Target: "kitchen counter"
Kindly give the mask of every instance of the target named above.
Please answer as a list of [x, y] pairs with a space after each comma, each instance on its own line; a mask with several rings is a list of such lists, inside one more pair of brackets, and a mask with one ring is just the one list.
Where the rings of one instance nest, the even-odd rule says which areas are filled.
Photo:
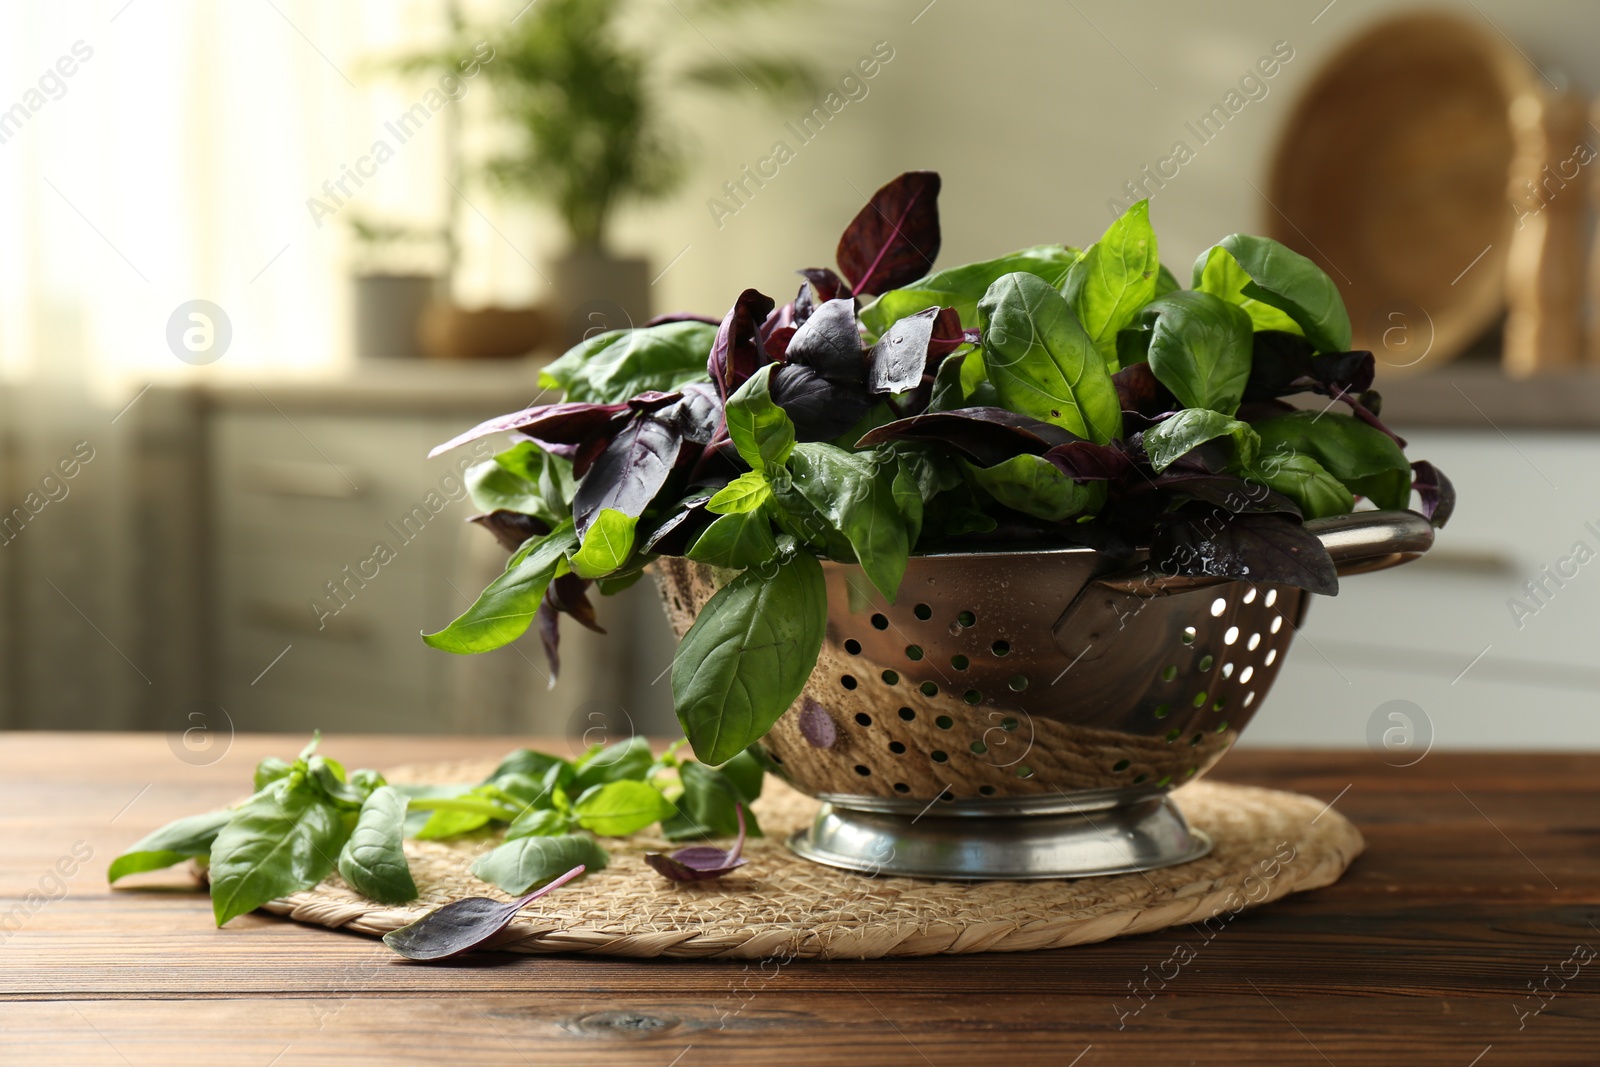
[[[1496, 364], [1464, 361], [1421, 374], [1387, 374], [1380, 368], [1376, 387], [1383, 397], [1383, 417], [1390, 425], [1402, 428], [1448, 428], [1505, 432], [1512, 430], [1600, 430], [1600, 368], [1547, 374], [1527, 379], [1509, 379]], [[1306, 397], [1294, 402], [1306, 407]]]
[[[303, 738], [243, 734], [209, 767], [179, 760], [163, 735], [9, 734], [0, 737], [0, 912], [15, 917], [0, 935], [0, 1061], [21, 1064], [501, 1064], [795, 1065], [815, 1063], [1044, 1064], [1393, 1064], [1445, 1066], [1591, 1062], [1600, 1027], [1598, 827], [1600, 755], [1432, 753], [1410, 769], [1390, 769], [1369, 752], [1244, 751], [1227, 757], [1220, 778], [1305, 792], [1334, 804], [1365, 833], [1369, 847], [1337, 885], [1248, 912], [1208, 943], [1193, 926], [1060, 951], [761, 967], [744, 961], [669, 961], [481, 955], [440, 967], [403, 963], [374, 940], [253, 914], [214, 930], [208, 900], [180, 870], [140, 876], [141, 889], [108, 890], [103, 871], [116, 853], [166, 821], [237, 800], [261, 755], [293, 755]], [[497, 756], [520, 742], [506, 738], [349, 736], [328, 738], [324, 748], [354, 766]], [[93, 850], [60, 891], [44, 876], [73, 851]], [[1132, 984], [1154, 993], [1136, 1016], [1124, 1015]], [[1192, 961], [1169, 975], [1177, 945], [1200, 945]]]

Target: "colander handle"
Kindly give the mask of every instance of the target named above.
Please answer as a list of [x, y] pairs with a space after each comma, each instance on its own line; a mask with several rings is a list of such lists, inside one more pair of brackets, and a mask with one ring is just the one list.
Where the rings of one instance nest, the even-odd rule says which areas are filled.
[[[1410, 511], [1363, 511], [1305, 522], [1305, 527], [1319, 538], [1332, 559], [1340, 577], [1381, 570], [1414, 560], [1428, 550], [1434, 539], [1434, 528], [1424, 516]], [[1211, 575], [1172, 576], [1149, 564], [1143, 564], [1131, 569], [1102, 576], [1093, 583], [1120, 591], [1145, 595], [1161, 595], [1221, 584], [1234, 579]]]

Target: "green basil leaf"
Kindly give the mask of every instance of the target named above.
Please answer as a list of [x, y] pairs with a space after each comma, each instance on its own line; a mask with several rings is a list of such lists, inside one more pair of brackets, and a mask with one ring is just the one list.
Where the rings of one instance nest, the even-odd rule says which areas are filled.
[[772, 559], [777, 553], [778, 547], [770, 519], [763, 510], [722, 515], [711, 523], [685, 552], [687, 558], [719, 568], [742, 570]]
[[434, 840], [450, 838], [480, 829], [492, 821], [510, 820], [522, 807], [521, 801], [509, 804], [501, 799], [496, 787], [490, 783], [470, 788], [453, 796], [429, 798], [415, 798], [414, 808], [430, 811], [427, 822], [413, 835], [419, 839]]
[[1153, 325], [1147, 357], [1152, 373], [1187, 408], [1205, 408], [1231, 416], [1237, 409], [1250, 373], [1252, 354], [1252, 333], [1249, 318], [1241, 309], [1210, 294], [1196, 291], [1178, 291], [1151, 302], [1141, 314], [1142, 320]]
[[1089, 247], [1071, 269], [1061, 290], [1108, 367], [1113, 370], [1118, 368], [1117, 333], [1131, 322], [1138, 310], [1156, 296], [1157, 275], [1160, 269], [1156, 237], [1149, 221], [1148, 199], [1136, 201], [1107, 230], [1100, 240]]
[[715, 769], [730, 782], [746, 803], [754, 802], [761, 794], [766, 772], [765, 766], [756, 755], [754, 749], [747, 749]]
[[[754, 798], [749, 792], [750, 773], [742, 765], [730, 773], [689, 760], [679, 768], [683, 792], [676, 801], [677, 813], [662, 822], [662, 832], [670, 841], [699, 840], [735, 836], [738, 831], [736, 805], [745, 804], [747, 837], [763, 837], [762, 831], [748, 805]], [[724, 765], [724, 769], [732, 768], [742, 754]]]
[[1278, 331], [1303, 336], [1303, 330], [1287, 313], [1272, 305], [1244, 295], [1244, 290], [1253, 281], [1229, 251], [1219, 246], [1213, 246], [1196, 265], [1199, 272], [1194, 289], [1215, 295], [1226, 302], [1237, 305], [1249, 316], [1254, 331]]
[[550, 517], [537, 483], [510, 473], [494, 460], [487, 460], [468, 469], [464, 478], [474, 506], [483, 511], [508, 510], [537, 516], [548, 521]]
[[323, 792], [326, 797], [337, 806], [350, 811], [360, 810], [368, 793], [344, 781], [342, 766], [321, 756], [314, 756], [308, 761], [307, 775]]
[[1254, 423], [1265, 454], [1275, 457], [1298, 454], [1308, 455], [1353, 493], [1365, 496], [1382, 509], [1404, 509], [1410, 501], [1411, 475], [1409, 463], [1399, 445], [1381, 431], [1352, 416], [1325, 412], [1299, 411]]
[[548, 808], [531, 808], [518, 815], [507, 828], [505, 840], [510, 841], [520, 837], [533, 836], [556, 836], [571, 833], [576, 828], [570, 815]]
[[891, 495], [905, 528], [905, 535], [908, 547], [915, 545], [920, 534], [924, 509], [924, 499], [917, 472], [912, 463], [904, 454], [895, 453], [896, 459], [893, 475], [891, 479]]
[[789, 559], [741, 574], [711, 597], [681, 642], [671, 669], [675, 711], [699, 759], [715, 764], [728, 761], [766, 734], [799, 694], [816, 663], [827, 624], [826, 590], [821, 564], [806, 551], [796, 551]]
[[580, 549], [569, 558], [572, 571], [580, 577], [593, 579], [620, 569], [632, 554], [637, 518], [618, 510], [608, 508], [600, 511], [585, 534]]
[[497, 792], [500, 799], [505, 800], [519, 810], [529, 805], [546, 805], [549, 793], [549, 787], [543, 779], [519, 772], [513, 772], [499, 776], [484, 785]]
[[910, 548], [907, 527], [892, 486], [899, 464], [893, 451], [849, 452], [819, 441], [796, 444], [789, 461], [793, 487], [829, 524], [849, 541], [855, 557], [868, 577], [889, 601], [893, 601], [906, 567]]
[[718, 327], [693, 320], [632, 329], [609, 331], [586, 339], [546, 367], [540, 376], [541, 387], [562, 389], [568, 401], [619, 403], [651, 389], [669, 393], [685, 383], [706, 380], [706, 366]]
[[573, 813], [581, 827], [599, 836], [614, 837], [627, 836], [672, 815], [676, 808], [653, 785], [638, 781], [613, 781], [587, 792], [574, 804]]
[[209, 855], [214, 841], [220, 831], [233, 817], [233, 810], [221, 810], [174, 821], [144, 837], [112, 861], [108, 871], [108, 882], [113, 883], [127, 875], [169, 867], [184, 859]]
[[1292, 452], [1267, 454], [1259, 457], [1257, 465], [1247, 473], [1249, 477], [1290, 498], [1300, 507], [1303, 518], [1307, 520], [1345, 514], [1353, 510], [1354, 502], [1351, 492], [1310, 456]]
[[272, 782], [288, 776], [292, 770], [292, 765], [276, 757], [266, 757], [259, 761], [254, 772], [254, 791], [258, 792]]
[[570, 762], [560, 757], [526, 748], [522, 748], [507, 754], [483, 784], [491, 783], [505, 775], [518, 774], [537, 780], [541, 780], [550, 767]]
[[[1216, 251], [1220, 249], [1232, 258], [1251, 280], [1238, 291], [1245, 297], [1280, 309], [1292, 319], [1319, 352], [1341, 352], [1350, 350], [1352, 334], [1348, 313], [1336, 285], [1315, 263], [1278, 242], [1259, 236], [1232, 234], [1202, 254], [1195, 263], [1193, 284], [1198, 290], [1205, 282], [1206, 269]], [[1280, 325], [1260, 328], [1281, 329]]]
[[422, 635], [424, 640], [431, 647], [457, 653], [483, 652], [502, 647], [526, 632], [551, 581], [564, 561], [566, 553], [577, 546], [577, 537], [569, 519], [541, 540], [525, 546], [512, 556], [504, 573], [488, 586], [469, 609], [438, 633]]
[[1061, 521], [1081, 514], [1095, 512], [1105, 503], [1106, 489], [1104, 482], [1078, 484], [1041, 456], [1022, 454], [987, 468], [964, 463], [977, 485], [1006, 507], [1050, 521]]
[[530, 512], [543, 519], [553, 527], [570, 514], [572, 500], [576, 489], [571, 460], [549, 454], [531, 441], [522, 441], [494, 457], [494, 462], [510, 474], [535, 486], [538, 492], [539, 510]]
[[586, 834], [567, 834], [555, 836], [530, 835], [508, 841], [479, 857], [470, 867], [474, 875], [512, 895], [521, 895], [580, 865], [585, 865], [590, 873], [603, 869], [608, 865], [608, 855], [595, 840]]
[[967, 406], [965, 390], [962, 385], [963, 371], [967, 360], [975, 358], [981, 370], [981, 353], [975, 350], [963, 356], [952, 355], [942, 361], [936, 371], [927, 411], [938, 412], [954, 410]]
[[1004, 408], [1056, 424], [1079, 436], [1103, 444], [1121, 434], [1121, 407], [1105, 362], [1060, 293], [1033, 274], [1013, 273], [998, 279], [978, 304], [982, 334], [984, 370]]
[[773, 365], [769, 364], [757, 370], [728, 400], [725, 411], [728, 434], [743, 459], [755, 470], [762, 470], [769, 466], [782, 466], [796, 442], [794, 426], [788, 415], [771, 397], [769, 383]]
[[217, 836], [211, 847], [209, 873], [215, 921], [219, 926], [270, 901], [315, 885], [330, 873], [350, 831], [337, 808], [312, 787], [288, 788], [288, 779], [247, 800]]
[[755, 511], [772, 496], [771, 488], [764, 474], [757, 469], [742, 474], [712, 496], [705, 506], [708, 511], [718, 514], [734, 514]]
[[1159, 297], [1178, 290], [1181, 286], [1173, 273], [1164, 265], [1159, 265], [1157, 274], [1155, 290], [1155, 296]]
[[615, 744], [594, 750], [578, 760], [575, 766], [576, 773], [569, 782], [559, 783], [568, 793], [581, 794], [595, 785], [624, 780], [641, 781], [647, 776], [654, 760], [648, 740], [641, 736], [634, 736]]
[[1231, 438], [1235, 450], [1231, 469], [1248, 469], [1254, 461], [1259, 447], [1259, 438], [1250, 425], [1213, 410], [1202, 408], [1188, 408], [1180, 411], [1145, 431], [1142, 436], [1143, 445], [1154, 469], [1159, 473], [1182, 456], [1208, 441], [1224, 437]]
[[415, 899], [418, 894], [402, 844], [408, 798], [398, 790], [385, 786], [374, 791], [362, 806], [356, 825], [339, 856], [338, 869], [345, 881], [366, 897], [385, 904], [401, 904]]
[[1020, 250], [996, 259], [960, 265], [935, 272], [905, 287], [881, 295], [861, 310], [859, 317], [866, 329], [875, 337], [884, 333], [894, 322], [932, 307], [955, 307], [964, 328], [973, 328], [978, 324], [977, 304], [993, 283], [1006, 274], [1023, 272], [1039, 276], [1053, 288], [1060, 289], [1070, 268], [1080, 255], [1078, 250], [1062, 245], [1041, 245]]

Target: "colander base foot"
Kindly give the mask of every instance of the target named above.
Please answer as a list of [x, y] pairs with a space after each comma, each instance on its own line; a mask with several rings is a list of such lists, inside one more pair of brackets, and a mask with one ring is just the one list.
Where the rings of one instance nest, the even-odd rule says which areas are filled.
[[1122, 806], [1092, 812], [999, 817], [908, 816], [850, 809], [834, 803], [824, 804], [810, 827], [793, 835], [787, 843], [796, 854], [815, 862], [858, 872], [946, 880], [1026, 880], [1088, 877], [1151, 870], [1194, 860], [1208, 853], [1213, 845], [1207, 835], [1190, 827], [1175, 804], [1166, 795], [1155, 795]]

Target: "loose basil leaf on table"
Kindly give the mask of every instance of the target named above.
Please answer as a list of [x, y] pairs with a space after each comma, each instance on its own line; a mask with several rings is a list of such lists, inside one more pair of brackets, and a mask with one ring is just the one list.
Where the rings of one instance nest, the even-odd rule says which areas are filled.
[[593, 750], [575, 762], [573, 775], [569, 783], [557, 783], [574, 795], [581, 793], [594, 785], [624, 780], [641, 781], [647, 776], [654, 760], [647, 740], [639, 735], [614, 744]]
[[457, 653], [483, 652], [502, 647], [526, 632], [549, 585], [568, 552], [577, 547], [577, 535], [569, 520], [539, 542], [526, 546], [513, 556], [504, 573], [490, 584], [468, 610], [439, 632], [422, 636], [431, 647]]
[[665, 855], [653, 852], [646, 853], [645, 860], [655, 870], [672, 881], [685, 882], [715, 879], [749, 862], [742, 854], [747, 835], [743, 804], [735, 806], [738, 829], [737, 837], [732, 847], [726, 850], [704, 845], [679, 849]]
[[1152, 326], [1147, 359], [1154, 376], [1187, 408], [1205, 408], [1230, 417], [1236, 412], [1251, 371], [1252, 335], [1248, 316], [1238, 307], [1199, 291], [1179, 291], [1152, 301], [1139, 315]]
[[513, 774], [521, 774], [537, 780], [542, 778], [550, 767], [568, 763], [563, 758], [529, 749], [523, 748], [507, 754], [485, 780], [483, 784], [492, 782], [504, 775]]
[[[1352, 332], [1347, 310], [1334, 282], [1308, 258], [1269, 238], [1235, 233], [1224, 238], [1197, 258], [1192, 285], [1199, 290], [1205, 283], [1206, 268], [1214, 255], [1225, 254], [1233, 259], [1250, 280], [1240, 291], [1242, 297], [1275, 307], [1287, 314], [1319, 352], [1342, 352], [1350, 349]], [[1258, 328], [1283, 329], [1281, 325], [1266, 325]]]
[[585, 873], [586, 867], [580, 864], [537, 889], [508, 903], [481, 897], [462, 898], [435, 909], [414, 922], [384, 935], [385, 944], [402, 956], [412, 960], [427, 961], [447, 958], [467, 951], [483, 943], [504, 929], [520, 910], [536, 899]]
[[592, 871], [604, 869], [608, 863], [607, 854], [591, 836], [582, 833], [551, 836], [526, 836], [507, 841], [476, 859], [470, 869], [475, 876], [511, 894], [522, 894], [555, 878], [563, 872], [581, 865]]
[[1015, 272], [996, 281], [978, 304], [983, 350], [982, 366], [1005, 408], [1061, 427], [1078, 436], [1103, 443], [1121, 435], [1121, 408], [1105, 363], [1062, 295], [1037, 276]]
[[555, 836], [572, 833], [576, 828], [572, 816], [549, 808], [528, 808], [508, 825], [503, 841], [509, 841], [528, 836]]
[[658, 789], [646, 782], [623, 780], [594, 786], [578, 798], [573, 805], [573, 815], [581, 827], [599, 836], [610, 837], [627, 836], [671, 816], [677, 810]]
[[1110, 226], [1100, 240], [1089, 247], [1069, 271], [1062, 292], [1109, 369], [1116, 370], [1119, 365], [1118, 333], [1132, 322], [1137, 312], [1156, 296], [1157, 275], [1160, 268], [1156, 237], [1149, 221], [1148, 199], [1135, 202]]
[[347, 883], [363, 895], [384, 904], [400, 904], [415, 899], [418, 894], [402, 845], [408, 797], [392, 787], [384, 786], [373, 791], [362, 806], [356, 825], [338, 858], [338, 870]]
[[274, 781], [288, 776], [293, 769], [291, 764], [277, 757], [266, 757], [258, 762], [254, 774], [254, 790], [258, 792]]
[[330, 873], [350, 831], [337, 808], [307, 781], [291, 788], [289, 779], [282, 779], [240, 806], [212, 844], [209, 869], [215, 920], [218, 927], [273, 900], [313, 886]]
[[684, 763], [679, 769], [683, 791], [676, 801], [677, 814], [662, 821], [662, 832], [669, 841], [704, 840], [735, 835], [739, 828], [738, 808], [745, 806], [748, 819], [748, 836], [762, 837], [762, 829], [748, 806], [759, 795], [763, 771], [752, 756], [742, 753], [718, 768], [695, 762]]
[[108, 882], [113, 883], [125, 876], [169, 867], [185, 859], [209, 855], [215, 838], [234, 816], [233, 810], [221, 810], [176, 820], [146, 836], [113, 860], [108, 871]]
[[699, 760], [716, 765], [733, 758], [766, 733], [800, 693], [820, 652], [827, 621], [826, 592], [821, 566], [811, 554], [799, 550], [783, 561], [739, 575], [710, 598], [681, 642], [672, 667], [674, 703], [680, 720]]

